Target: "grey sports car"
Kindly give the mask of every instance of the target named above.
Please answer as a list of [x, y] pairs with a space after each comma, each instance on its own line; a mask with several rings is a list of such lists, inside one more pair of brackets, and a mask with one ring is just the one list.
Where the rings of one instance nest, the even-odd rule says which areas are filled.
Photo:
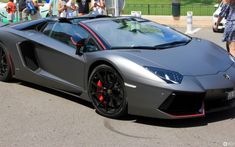
[[132, 17], [121, 17], [86, 16], [75, 18], [48, 18], [7, 26], [0, 27], [0, 81], [8, 81], [14, 78], [44, 86], [53, 89], [70, 94], [91, 102], [99, 114], [107, 117], [116, 118], [123, 116], [127, 113], [137, 115], [167, 119], [173, 119], [197, 117], [202, 117], [208, 112], [220, 110], [233, 107], [235, 103], [235, 59], [230, 54], [220, 47], [211, 42], [197, 38], [192, 38], [178, 32], [170, 27], [158, 24], [144, 19]]

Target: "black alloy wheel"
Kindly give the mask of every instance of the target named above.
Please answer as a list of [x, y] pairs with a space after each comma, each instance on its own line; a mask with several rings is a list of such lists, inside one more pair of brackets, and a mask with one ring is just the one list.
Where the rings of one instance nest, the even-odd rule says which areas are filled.
[[8, 81], [12, 78], [10, 64], [10, 60], [7, 53], [6, 54], [6, 50], [0, 45], [0, 81]]
[[112, 67], [105, 65], [100, 65], [94, 69], [89, 79], [89, 89], [88, 93], [91, 99], [94, 106], [98, 113], [104, 116], [112, 118], [118, 118], [126, 114], [127, 106], [126, 95], [125, 88], [123, 80], [116, 70], [115, 71]]

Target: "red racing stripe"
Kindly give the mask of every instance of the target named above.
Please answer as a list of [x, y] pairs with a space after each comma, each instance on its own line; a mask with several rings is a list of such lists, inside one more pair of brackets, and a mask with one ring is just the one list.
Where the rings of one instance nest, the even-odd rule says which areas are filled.
[[99, 38], [94, 32], [95, 31], [92, 31], [89, 27], [84, 24], [80, 22], [79, 24], [89, 32], [92, 34], [95, 39], [96, 39], [103, 49], [104, 50], [106, 50], [106, 47], [105, 46]]

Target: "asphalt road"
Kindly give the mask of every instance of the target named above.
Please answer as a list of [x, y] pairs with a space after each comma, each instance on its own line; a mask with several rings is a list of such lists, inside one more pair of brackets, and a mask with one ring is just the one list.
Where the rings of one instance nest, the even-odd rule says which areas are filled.
[[[206, 146], [211, 147], [221, 147], [226, 146], [231, 147], [235, 147], [235, 109], [207, 115], [205, 118], [201, 118], [182, 120], [163, 120], [133, 116], [128, 116], [120, 120], [115, 120], [102, 117], [95, 112], [91, 104], [77, 98], [51, 90], [23, 82], [15, 80], [10, 83], [0, 82], [0, 147], [75, 147], [92, 146], [90, 147], [109, 146], [121, 146], [125, 147], [160, 146], [167, 147], [176, 146], [181, 147], [185, 146], [202, 147]], [[192, 36], [206, 38], [224, 47], [224, 45], [221, 41], [222, 34], [212, 33], [210, 29], [204, 28]], [[184, 27], [178, 30], [184, 31]]]

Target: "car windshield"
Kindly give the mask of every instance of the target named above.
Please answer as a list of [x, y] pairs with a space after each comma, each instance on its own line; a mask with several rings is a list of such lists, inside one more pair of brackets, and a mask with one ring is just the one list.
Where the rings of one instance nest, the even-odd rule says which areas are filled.
[[164, 48], [169, 48], [178, 45], [184, 45], [189, 42], [191, 38], [176, 31], [167, 26], [162, 25], [146, 20], [138, 18], [118, 18], [120, 19], [108, 20], [103, 20], [88, 22], [87, 25], [91, 28], [109, 45], [111, 49], [134, 48], [138, 49], [136, 48], [157, 49], [159, 46], [162, 50]]

